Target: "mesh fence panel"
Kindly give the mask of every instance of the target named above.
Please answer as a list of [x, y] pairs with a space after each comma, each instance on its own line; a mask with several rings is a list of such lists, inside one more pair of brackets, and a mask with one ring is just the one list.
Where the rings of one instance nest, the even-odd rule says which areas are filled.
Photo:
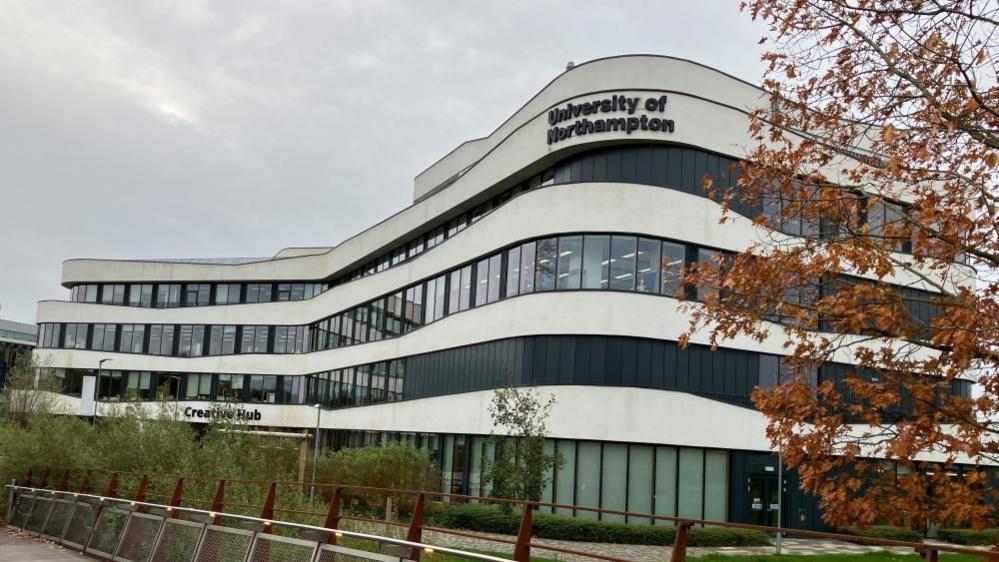
[[121, 562], [146, 562], [152, 551], [163, 521], [163, 517], [134, 513], [128, 519], [118, 551], [115, 555], [115, 560]]
[[151, 562], [191, 562], [197, 550], [199, 541], [204, 528], [204, 524], [179, 521], [175, 519], [166, 519], [159, 541], [151, 558]]
[[289, 538], [266, 534], [258, 534], [255, 538], [249, 562], [311, 562], [318, 546], [316, 542]]
[[14, 510], [9, 523], [11, 526], [23, 529], [31, 512], [36, 499], [34, 495], [22, 494], [18, 494], [15, 499]]
[[253, 537], [253, 532], [249, 531], [211, 527], [207, 527], [197, 555], [197, 562], [244, 562], [250, 548]]
[[79, 549], [83, 549], [91, 533], [97, 512], [97, 508], [90, 503], [78, 502], [67, 527], [62, 542]]
[[316, 562], [367, 562], [371, 561], [388, 562], [399, 562], [404, 559], [394, 556], [348, 548], [335, 545], [321, 545]]
[[42, 529], [41, 536], [57, 541], [61, 540], [63, 533], [75, 506], [75, 502], [68, 500], [55, 500], [48, 518]]
[[127, 511], [109, 508], [105, 508], [100, 514], [94, 528], [92, 539], [87, 546], [86, 551], [100, 554], [108, 558], [112, 557], [116, 548], [129, 515]]
[[24, 530], [34, 533], [40, 533], [52, 506], [52, 498], [38, 497], [35, 502], [32, 509], [24, 525]]

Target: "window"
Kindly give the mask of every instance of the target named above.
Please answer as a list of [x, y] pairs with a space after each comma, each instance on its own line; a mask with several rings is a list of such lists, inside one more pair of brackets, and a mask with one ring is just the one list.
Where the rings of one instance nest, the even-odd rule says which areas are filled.
[[88, 325], [82, 323], [78, 324], [66, 324], [66, 334], [64, 348], [69, 349], [86, 349], [87, 345]]
[[211, 389], [212, 375], [208, 374], [191, 374], [186, 377], [185, 399], [190, 400], [210, 400], [211, 396]]
[[382, 339], [384, 334], [385, 318], [385, 299], [379, 299], [371, 302], [371, 334], [370, 341], [378, 341]]
[[241, 289], [241, 285], [237, 283], [238, 284], [216, 284], [215, 305], [232, 304], [236, 304], [240, 303]]
[[216, 401], [243, 401], [244, 375], [219, 374], [216, 396]]
[[185, 306], [191, 307], [198, 306], [206, 306], [210, 304], [210, 296], [211, 284], [187, 284], [185, 287]]
[[145, 325], [139, 324], [126, 324], [122, 326], [121, 344], [119, 348], [121, 352], [142, 353], [143, 349], [145, 330]]
[[157, 289], [156, 308], [172, 308], [180, 306], [180, 298], [181, 284], [158, 284]]
[[[719, 261], [720, 257], [719, 252], [712, 250], [698, 249], [698, 264], [706, 264], [712, 271], [716, 271], [720, 265]], [[697, 288], [697, 299], [700, 301], [705, 301], [709, 299], [713, 299], [718, 297], [718, 291], [716, 287], [705, 284]]]
[[502, 254], [497, 254], [489, 258], [489, 276], [487, 296], [487, 301], [491, 303], [499, 300], [502, 280]]
[[662, 242], [661, 294], [669, 296], [677, 296], [680, 289], [684, 268], [685, 252], [685, 247], [679, 244], [668, 242]]
[[124, 305], [125, 289], [125, 284], [106, 284], [102, 286], [101, 293], [101, 304]]
[[520, 253], [520, 279], [519, 294], [529, 293], [534, 292], [536, 248], [536, 242], [531, 241], [522, 245]]
[[583, 252], [583, 238], [580, 234], [571, 236], [563, 236], [559, 238], [557, 270], [557, 286], [558, 290], [580, 288]]
[[405, 360], [401, 359], [393, 360], [389, 363], [388, 383], [386, 394], [386, 401], [391, 402], [401, 400], [403, 396], [403, 388], [405, 365]]
[[277, 380], [277, 376], [268, 376], [254, 375], [250, 377], [249, 402], [271, 403], [275, 403], [277, 398], [276, 386]]
[[610, 235], [586, 235], [584, 238], [582, 268], [582, 280], [581, 287], [585, 289], [607, 289], [608, 281], [610, 258]]
[[541, 291], [547, 291], [554, 290], [556, 286], [556, 276], [557, 238], [548, 238], [537, 241], [537, 260], [535, 268], [535, 278], [536, 290]]
[[427, 300], [426, 304], [427, 316], [427, 323], [433, 322], [443, 317], [446, 294], [446, 275], [427, 281]]
[[126, 399], [135, 400], [149, 400], [154, 397], [152, 385], [152, 374], [149, 372], [129, 372], [126, 394]]
[[388, 378], [388, 362], [381, 362], [371, 365], [370, 394], [369, 403], [376, 404], [385, 402], [386, 385]]
[[519, 294], [520, 274], [520, 257], [521, 247], [517, 246], [506, 251], [506, 256], [507, 272], [505, 296], [509, 297]]
[[235, 353], [236, 326], [226, 325], [228, 326], [216, 325], [210, 326], [209, 347], [209, 355], [226, 355]]
[[134, 284], [129, 287], [129, 306], [149, 308], [152, 306], [153, 288], [153, 284]]
[[298, 404], [303, 403], [303, 381], [304, 377], [298, 376], [284, 376], [283, 379], [282, 391], [283, 391], [282, 403], [289, 404]]
[[629, 236], [611, 236], [611, 254], [609, 274], [609, 288], [615, 290], [633, 291], [635, 287], [635, 277], [636, 251], [637, 238]]
[[246, 303], [271, 302], [272, 300], [272, 284], [254, 284], [252, 283], [247, 285]]
[[370, 310], [369, 305], [361, 305], [353, 309], [354, 327], [354, 335], [357, 343], [366, 343], [368, 341], [368, 336], [370, 317]]
[[90, 303], [97, 303], [98, 285], [86, 285], [84, 291], [83, 302]]
[[268, 344], [269, 334], [269, 326], [243, 326], [240, 353], [266, 353]]
[[277, 301], [287, 301], [291, 300], [291, 284], [287, 283], [277, 284]]
[[291, 346], [287, 346], [288, 338], [288, 326], [275, 326], [274, 349], [274, 353], [278, 354], [291, 353]]
[[659, 278], [660, 250], [661, 244], [659, 241], [646, 238], [639, 238], [638, 241], [636, 289], [640, 292], [655, 293], [659, 293]]
[[476, 265], [475, 299], [474, 303], [477, 306], [487, 303], [487, 298], [489, 275], [489, 259], [482, 259]]
[[470, 306], [472, 275], [472, 265], [464, 266], [460, 271], [460, 286], [458, 308], [459, 311], [467, 310]]
[[149, 354], [169, 356], [173, 354], [173, 348], [175, 327], [172, 325], [151, 325], [150, 330]]
[[114, 324], [96, 324], [93, 326], [91, 346], [90, 349], [100, 351], [115, 351], [116, 331], [117, 326]]
[[403, 334], [403, 312], [405, 297], [404, 291], [399, 292], [388, 296], [387, 300], [386, 317], [386, 325], [385, 332], [387, 337], [393, 337]]

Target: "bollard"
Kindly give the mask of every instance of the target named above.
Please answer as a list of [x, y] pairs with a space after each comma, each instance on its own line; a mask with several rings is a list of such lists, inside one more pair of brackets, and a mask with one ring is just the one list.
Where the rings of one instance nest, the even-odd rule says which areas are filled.
[[[337, 529], [341, 518], [339, 513], [342, 501], [343, 487], [337, 487], [335, 491], [328, 511], [325, 519], [324, 526], [335, 531]], [[336, 532], [331, 532], [329, 535], [328, 543], [334, 546], [337, 542]]]
[[[422, 534], [424, 518], [425, 500], [425, 494], [420, 493], [414, 509], [410, 525], [407, 534], [407, 541], [414, 542], [422, 542]], [[419, 562], [421, 552], [419, 548], [412, 548], [410, 559], [416, 562]]]
[[530, 562], [530, 544], [532, 533], [532, 517], [533, 505], [525, 503], [523, 513], [515, 546], [513, 559], [518, 562]]

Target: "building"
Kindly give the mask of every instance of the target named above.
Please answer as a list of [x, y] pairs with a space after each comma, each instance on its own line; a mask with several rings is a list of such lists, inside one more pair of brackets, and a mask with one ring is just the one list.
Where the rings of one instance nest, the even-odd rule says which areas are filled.
[[[533, 385], [558, 397], [549, 425], [552, 446], [564, 459], [544, 497], [562, 503], [699, 518], [776, 523], [777, 465], [764, 432], [765, 420], [748, 399], [754, 387], [779, 381], [781, 338], [759, 342], [736, 340], [713, 352], [702, 338], [681, 350], [676, 340], [688, 325], [675, 294], [697, 300], [696, 289], [679, 287], [679, 269], [724, 252], [737, 252], [762, 234], [749, 218], [762, 210], [736, 205], [737, 219], [720, 226], [721, 206], [704, 195], [701, 178], [708, 173], [723, 187], [734, 184], [742, 147], [748, 146], [747, 111], [768, 103], [766, 94], [753, 85], [693, 62], [658, 56], [622, 56], [579, 64], [555, 78], [488, 136], [463, 143], [416, 177], [413, 205], [333, 248], [288, 248], [267, 259], [127, 261], [76, 259], [64, 263], [62, 283], [70, 292], [68, 301], [39, 303], [39, 346], [63, 381], [66, 400], [90, 416], [96, 384], [100, 400], [152, 400], [161, 384], [179, 398], [178, 415], [196, 424], [221, 414], [219, 403], [237, 402], [239, 416], [258, 426], [299, 430], [316, 425], [315, 402], [322, 405], [320, 420], [329, 447], [358, 446], [402, 438], [432, 450], [439, 460], [446, 489], [475, 494], [489, 491], [481, 476], [491, 425], [486, 410], [494, 389], [508, 384]], [[792, 472], [784, 501], [787, 526], [819, 527], [815, 501], [797, 491]], [[808, 225], [784, 223], [787, 235], [808, 234]], [[821, 380], [843, 372], [831, 364], [815, 374]], [[971, 392], [962, 380], [955, 392]]]
[[5, 386], [8, 370], [12, 368], [19, 353], [34, 349], [37, 338], [36, 328], [34, 325], [0, 319], [0, 388]]

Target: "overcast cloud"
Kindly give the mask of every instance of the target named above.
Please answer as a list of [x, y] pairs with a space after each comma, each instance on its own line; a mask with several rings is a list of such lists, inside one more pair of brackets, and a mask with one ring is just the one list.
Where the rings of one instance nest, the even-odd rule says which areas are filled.
[[582, 1], [360, 1], [354, 2], [44, 1], [4, 1], [0, 20], [0, 317], [33, 322], [37, 300], [69, 298], [59, 283], [62, 260], [74, 257], [136, 258], [270, 256], [284, 247], [333, 245], [411, 204], [413, 177], [462, 141], [488, 134], [565, 67], [565, 63], [627, 53], [658, 53], [693, 59], [753, 82], [760, 82], [760, 28], [738, 11], [737, 0], [632, 2]]

